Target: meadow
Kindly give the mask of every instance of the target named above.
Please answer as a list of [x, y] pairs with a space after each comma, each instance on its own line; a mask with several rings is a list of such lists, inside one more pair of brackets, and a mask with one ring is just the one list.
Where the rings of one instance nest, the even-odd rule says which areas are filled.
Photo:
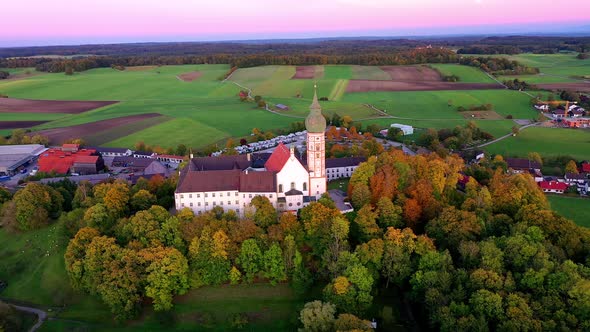
[[565, 129], [536, 127], [532, 127], [524, 130], [515, 137], [511, 137], [485, 147], [484, 149], [490, 153], [506, 156], [519, 157], [526, 157], [529, 152], [537, 152], [544, 156], [558, 156], [565, 155], [573, 157], [579, 160], [586, 160], [590, 159], [590, 131], [578, 129]]
[[547, 197], [551, 205], [551, 208], [561, 215], [573, 221], [578, 225], [590, 228], [590, 199], [584, 198], [555, 195], [548, 195]]

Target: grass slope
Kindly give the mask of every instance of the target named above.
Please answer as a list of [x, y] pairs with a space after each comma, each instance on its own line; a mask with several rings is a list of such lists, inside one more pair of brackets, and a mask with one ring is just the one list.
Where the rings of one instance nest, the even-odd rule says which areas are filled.
[[553, 210], [554, 210], [563, 216], [574, 221], [578, 225], [590, 228], [590, 199], [584, 198], [553, 195], [548, 195], [547, 197]]
[[582, 130], [552, 128], [532, 127], [522, 131], [517, 137], [511, 137], [485, 147], [488, 152], [496, 154], [501, 154], [505, 156], [512, 156], [525, 157], [530, 152], [537, 152], [544, 156], [551, 156], [568, 155], [580, 160], [585, 160], [590, 159], [590, 132]]
[[496, 82], [482, 71], [476, 68], [468, 66], [453, 64], [431, 64], [431, 68], [432, 67], [440, 71], [442, 75], [448, 76], [455, 75], [459, 77], [461, 83], [494, 83]]

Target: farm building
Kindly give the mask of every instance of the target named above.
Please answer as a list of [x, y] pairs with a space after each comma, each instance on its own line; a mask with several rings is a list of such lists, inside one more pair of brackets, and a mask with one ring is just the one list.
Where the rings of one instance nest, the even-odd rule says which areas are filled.
[[346, 158], [332, 158], [326, 159], [326, 173], [328, 181], [334, 180], [340, 178], [349, 178], [360, 163], [366, 161], [366, 157], [348, 157]]
[[181, 163], [184, 161], [185, 157], [181, 156], [171, 155], [161, 154], [163, 155], [154, 154], [153, 157], [161, 162], [168, 163], [180, 164]]
[[62, 151], [65, 152], [72, 152], [74, 153], [78, 151], [80, 147], [80, 145], [78, 144], [63, 144], [61, 148]]
[[539, 186], [542, 190], [543, 192], [548, 193], [554, 193], [563, 194], [568, 187], [569, 187], [568, 184], [562, 182], [552, 181], [541, 181], [540, 183], [539, 181]]
[[155, 159], [147, 158], [137, 158], [129, 156], [123, 156], [113, 158], [112, 167], [122, 167], [127, 169], [131, 173], [139, 173], [144, 175], [155, 174], [161, 174], [166, 172], [167, 168], [159, 161]]
[[[101, 174], [83, 175], [77, 176], [73, 176], [66, 178], [70, 181], [75, 183], [79, 183], [83, 181], [86, 181], [94, 185], [106, 181], [110, 178], [110, 174], [106, 173]], [[46, 184], [63, 181], [65, 179], [62, 177], [57, 177], [53, 178], [47, 178], [39, 180], [40, 183]]]
[[46, 151], [40, 155], [38, 164], [40, 173], [41, 172], [49, 173], [54, 172], [58, 174], [78, 173], [81, 174], [95, 174], [104, 168], [104, 163], [101, 157], [92, 149], [78, 149], [79, 147], [74, 147], [71, 145], [67, 145], [61, 148], [53, 148]]
[[395, 128], [399, 128], [403, 133], [403, 135], [410, 135], [414, 133], [414, 131], [413, 127], [409, 125], [399, 124], [391, 124], [390, 127]]
[[565, 125], [571, 128], [589, 128], [590, 126], [590, 118], [571, 118], [567, 119], [564, 119], [563, 122]]
[[47, 150], [43, 145], [35, 144], [30, 144], [28, 145], [4, 145], [0, 146], [0, 175], [6, 175], [11, 176], [18, 172], [20, 168], [27, 167], [25, 166], [34, 160], [42, 153]]
[[527, 159], [519, 158], [506, 158], [505, 160], [507, 164], [508, 170], [513, 173], [523, 173], [527, 172], [536, 173], [540, 173], [541, 166], [538, 162]]
[[581, 164], [581, 171], [585, 173], [590, 173], [590, 162], [586, 161]]
[[133, 153], [133, 151], [129, 149], [123, 148], [98, 147], [94, 148], [91, 148], [96, 150], [102, 157], [108, 157], [127, 156], [131, 156]]
[[152, 158], [154, 154], [155, 153], [150, 152], [140, 151], [134, 151], [133, 153], [133, 157], [136, 158]]

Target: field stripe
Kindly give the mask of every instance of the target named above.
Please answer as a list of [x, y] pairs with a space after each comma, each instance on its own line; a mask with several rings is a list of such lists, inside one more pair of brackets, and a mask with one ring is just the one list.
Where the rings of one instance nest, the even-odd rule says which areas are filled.
[[329, 100], [335, 101], [340, 100], [346, 91], [348, 84], [349, 80], [339, 79], [332, 90], [332, 91], [329, 96]]

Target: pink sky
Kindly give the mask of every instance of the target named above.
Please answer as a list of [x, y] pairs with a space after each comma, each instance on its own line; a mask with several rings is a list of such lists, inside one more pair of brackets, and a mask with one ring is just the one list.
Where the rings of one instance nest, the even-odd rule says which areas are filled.
[[[558, 26], [554, 22], [577, 22], [583, 25], [590, 21], [590, 0], [336, 0], [165, 0], [85, 0], [81, 1], [65, 0], [5, 0], [1, 7], [3, 15], [0, 21], [0, 46], [32, 40], [40, 41], [44, 39], [59, 40], [110, 40], [135, 38], [141, 40], [182, 37], [197, 40], [209, 39], [286, 37], [324, 35], [336, 36], [345, 34], [381, 31], [389, 35], [409, 35], [419, 31], [444, 33], [450, 27], [455, 27], [452, 33], [462, 32], [456, 26], [495, 26], [501, 31], [500, 25], [519, 25], [545, 31]], [[568, 6], [559, 4], [566, 1]], [[466, 34], [472, 29], [465, 29]]]

